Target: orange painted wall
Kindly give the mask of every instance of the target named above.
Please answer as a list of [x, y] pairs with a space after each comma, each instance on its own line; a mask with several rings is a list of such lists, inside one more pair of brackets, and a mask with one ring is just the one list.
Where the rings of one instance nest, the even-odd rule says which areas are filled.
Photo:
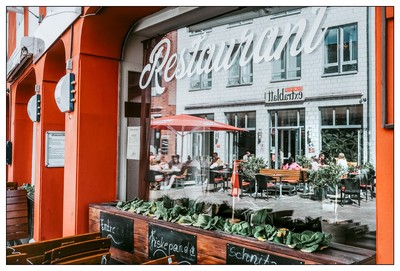
[[37, 124], [36, 139], [36, 161], [35, 204], [35, 220], [39, 223], [35, 223], [34, 232], [34, 240], [46, 240], [63, 236], [62, 235], [63, 207], [64, 167], [46, 167], [45, 154], [46, 156], [46, 131], [64, 131], [64, 114], [61, 113], [56, 105], [54, 97], [54, 92], [57, 82], [43, 82], [41, 85], [41, 121]]
[[75, 86], [77, 100], [74, 114], [67, 114], [66, 123], [66, 135], [68, 139], [65, 150], [69, 152], [66, 158], [65, 170], [76, 168], [76, 171], [65, 171], [64, 210], [64, 235], [84, 233], [88, 231], [88, 203], [97, 203], [116, 200], [117, 155], [118, 89], [118, 68], [119, 64], [117, 60], [86, 55], [80, 55], [78, 73], [76, 77], [77, 85]]
[[393, 12], [393, 8], [388, 8], [386, 16], [388, 18], [393, 17], [388, 21], [387, 36], [387, 74], [387, 78], [382, 78], [382, 65], [381, 20], [382, 18], [381, 7], [377, 7], [376, 9], [376, 115], [376, 158], [376, 189], [377, 193], [376, 204], [377, 209], [376, 211], [377, 217], [376, 221], [377, 235], [377, 264], [394, 264], [394, 129], [382, 129], [382, 95], [381, 80], [386, 80], [387, 84], [388, 97], [388, 122], [393, 123], [393, 112], [394, 102], [393, 98], [394, 92], [393, 84], [394, 80], [393, 73], [394, 69], [393, 60], [394, 45], [393, 36], [393, 21], [394, 17]]

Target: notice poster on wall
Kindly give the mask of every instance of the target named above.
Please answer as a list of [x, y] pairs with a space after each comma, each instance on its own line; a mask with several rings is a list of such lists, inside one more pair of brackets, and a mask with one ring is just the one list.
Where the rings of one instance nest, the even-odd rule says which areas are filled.
[[140, 156], [140, 126], [135, 126], [133, 127], [126, 127], [128, 128], [127, 145], [127, 159], [138, 160], [139, 160]]
[[46, 167], [64, 167], [65, 145], [65, 132], [63, 131], [47, 131], [46, 134], [46, 151], [45, 153]]

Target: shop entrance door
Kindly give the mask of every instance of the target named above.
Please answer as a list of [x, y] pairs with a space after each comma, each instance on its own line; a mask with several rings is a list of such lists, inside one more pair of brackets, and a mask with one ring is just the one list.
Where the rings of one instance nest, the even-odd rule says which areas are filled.
[[295, 159], [297, 155], [303, 155], [304, 151], [302, 145], [304, 138], [302, 138], [302, 128], [293, 128], [289, 129], [285, 128], [283, 129], [278, 129], [277, 144], [279, 151], [278, 155], [280, 159], [280, 163], [279, 167], [286, 163], [288, 158], [291, 156]]

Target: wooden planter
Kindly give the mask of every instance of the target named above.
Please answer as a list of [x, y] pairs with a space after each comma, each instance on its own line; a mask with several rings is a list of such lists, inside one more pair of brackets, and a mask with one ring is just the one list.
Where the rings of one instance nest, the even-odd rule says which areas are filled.
[[[255, 238], [243, 237], [218, 231], [211, 231], [191, 226], [185, 226], [119, 210], [114, 205], [106, 204], [90, 204], [89, 209], [89, 228], [90, 232], [102, 231], [102, 235], [114, 235], [113, 239], [118, 243], [112, 244], [111, 251], [112, 258], [126, 264], [138, 264], [159, 257], [164, 254], [175, 255], [180, 263], [201, 264], [375, 264], [375, 251], [345, 245], [334, 243], [328, 248], [318, 252], [307, 253], [276, 243], [259, 241]], [[126, 243], [121, 245], [122, 241]]]

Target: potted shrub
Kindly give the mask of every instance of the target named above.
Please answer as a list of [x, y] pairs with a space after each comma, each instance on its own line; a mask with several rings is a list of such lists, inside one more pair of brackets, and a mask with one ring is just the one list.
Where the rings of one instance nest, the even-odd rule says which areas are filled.
[[310, 173], [308, 182], [314, 186], [314, 196], [318, 199], [322, 200], [326, 198], [327, 190], [330, 189], [334, 189], [336, 193], [339, 192], [337, 188], [341, 177], [343, 173], [341, 167], [331, 162], [317, 170], [311, 170]]
[[247, 179], [252, 180], [255, 178], [255, 174], [258, 173], [259, 173], [260, 169], [266, 168], [266, 162], [265, 162], [263, 157], [255, 157], [251, 156], [247, 161], [242, 161], [240, 166], [243, 173], [246, 177]]

